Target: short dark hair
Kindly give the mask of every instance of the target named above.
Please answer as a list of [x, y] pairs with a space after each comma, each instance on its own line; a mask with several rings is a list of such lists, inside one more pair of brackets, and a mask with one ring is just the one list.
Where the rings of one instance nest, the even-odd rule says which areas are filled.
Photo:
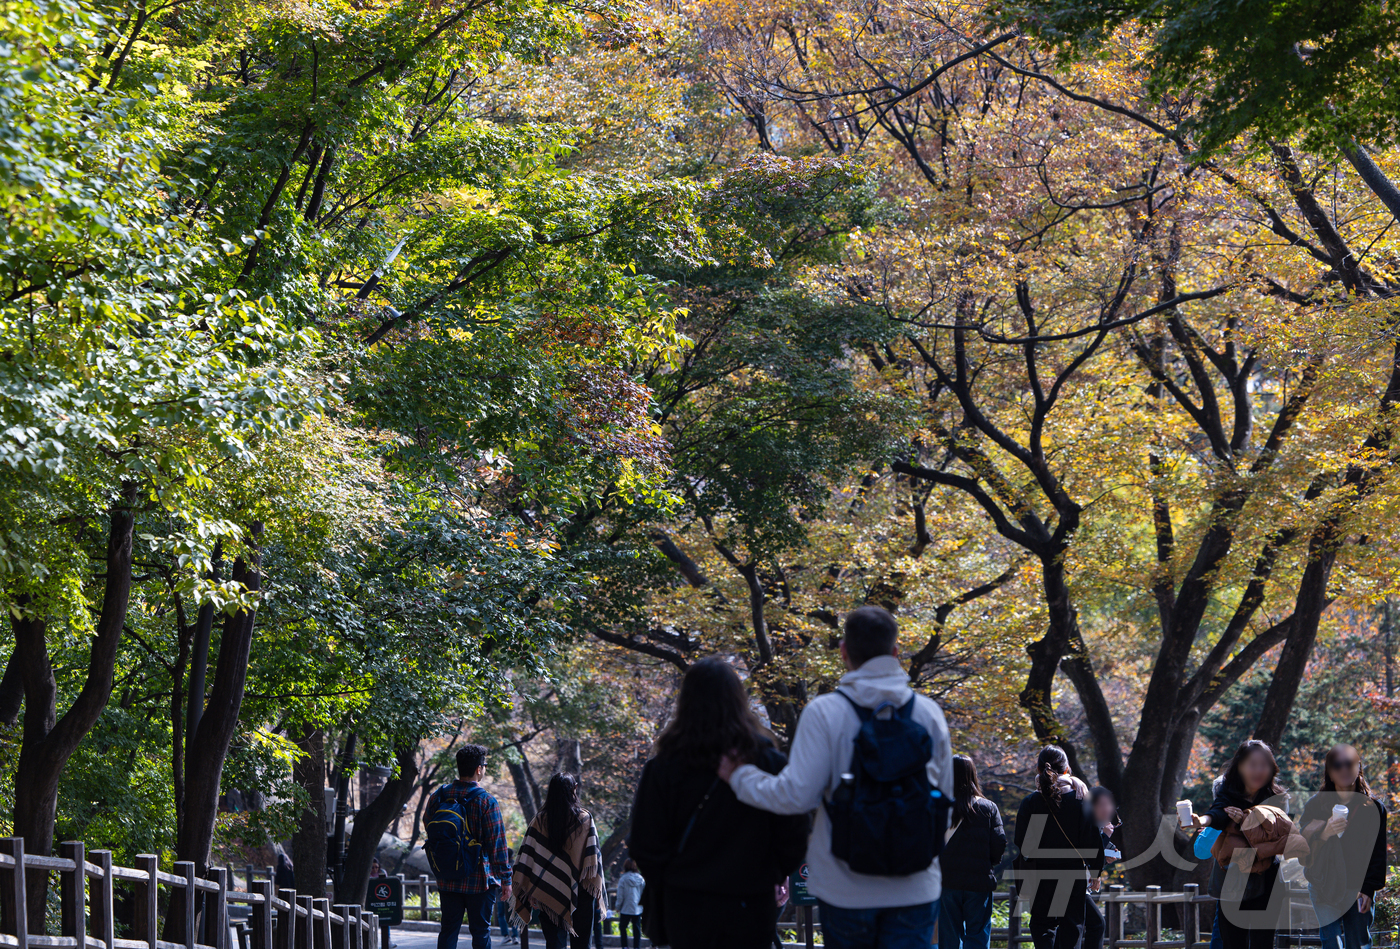
[[627, 858], [623, 864], [624, 872], [638, 872], [638, 866], [635, 860], [631, 858]]
[[473, 744], [468, 744], [459, 749], [456, 753], [456, 759], [459, 777], [471, 777], [475, 775], [476, 770], [484, 764], [487, 756], [487, 750], [484, 746]]
[[898, 638], [898, 624], [890, 611], [878, 606], [863, 606], [847, 614], [844, 625], [844, 640], [850, 660], [857, 668], [875, 657], [892, 654]]

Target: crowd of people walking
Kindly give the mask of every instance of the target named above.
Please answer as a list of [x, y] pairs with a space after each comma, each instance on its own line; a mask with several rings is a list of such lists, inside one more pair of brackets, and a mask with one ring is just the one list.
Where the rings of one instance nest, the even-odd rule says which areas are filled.
[[[1094, 894], [1107, 867], [1119, 860], [1117, 804], [1111, 790], [1089, 787], [1073, 774], [1065, 751], [1051, 744], [1038, 753], [1034, 788], [1018, 806], [1014, 831], [1016, 859], [1007, 872], [1008, 841], [1000, 808], [983, 793], [972, 757], [952, 754], [947, 726], [937, 703], [913, 690], [898, 658], [896, 620], [885, 610], [867, 606], [848, 615], [839, 649], [847, 670], [833, 692], [815, 698], [803, 710], [786, 757], [763, 727], [735, 670], [720, 658], [697, 661], [685, 673], [673, 716], [656, 741], [636, 791], [627, 859], [615, 890], [622, 939], [688, 949], [769, 949], [792, 873], [805, 863], [807, 889], [816, 899], [827, 949], [990, 949], [994, 894], [1005, 877], [1029, 905], [1029, 933], [1035, 949], [1102, 949], [1106, 926]], [[1386, 806], [1371, 792], [1356, 748], [1337, 744], [1325, 757], [1323, 786], [1292, 821], [1273, 750], [1261, 741], [1242, 742], [1214, 789], [1212, 804], [1199, 816], [1183, 801], [1180, 821], [1196, 834], [1195, 852], [1211, 861], [1210, 894], [1218, 899], [1211, 949], [1272, 949], [1281, 919], [1279, 869], [1292, 856], [1305, 865], [1324, 949], [1369, 949], [1373, 898], [1386, 881]], [[491, 908], [500, 901], [514, 924], [539, 919], [546, 949], [587, 949], [590, 937], [600, 941], [606, 893], [596, 825], [580, 801], [577, 776], [556, 773], [517, 853], [508, 856], [496, 801], [479, 789], [487, 749], [471, 745], [458, 754], [460, 778], [429, 801], [429, 852], [444, 900], [439, 949], [455, 949], [464, 917], [476, 949], [489, 949]]]

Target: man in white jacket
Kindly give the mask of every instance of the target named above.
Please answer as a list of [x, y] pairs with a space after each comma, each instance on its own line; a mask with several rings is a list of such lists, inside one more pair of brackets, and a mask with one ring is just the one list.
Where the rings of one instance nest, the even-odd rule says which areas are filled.
[[[841, 695], [825, 694], [811, 701], [801, 713], [786, 768], [772, 776], [752, 765], [739, 765], [726, 756], [719, 772], [742, 802], [780, 815], [816, 811], [816, 821], [808, 845], [809, 891], [819, 899], [825, 944], [830, 949], [926, 949], [931, 943], [942, 883], [937, 859], [924, 871], [901, 877], [875, 876], [857, 873], [831, 853], [831, 823], [822, 802], [831, 798], [851, 764], [853, 742], [862, 724], [855, 710]], [[887, 702], [901, 708], [914, 693], [898, 657], [898, 626], [892, 614], [878, 607], [861, 607], [847, 616], [840, 649], [848, 670], [838, 687], [861, 707], [874, 709]], [[934, 752], [927, 766], [929, 781], [946, 794], [952, 793], [951, 745], [943, 713], [934, 700], [918, 695], [912, 717], [932, 735]]]

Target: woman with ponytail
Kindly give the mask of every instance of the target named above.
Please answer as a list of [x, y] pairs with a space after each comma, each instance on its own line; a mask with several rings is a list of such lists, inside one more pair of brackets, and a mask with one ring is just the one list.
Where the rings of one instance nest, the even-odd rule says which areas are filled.
[[1076, 949], [1084, 935], [1086, 894], [1090, 877], [1103, 867], [1104, 853], [1085, 784], [1072, 776], [1065, 751], [1051, 744], [1042, 749], [1037, 760], [1037, 789], [1023, 801], [1017, 815], [1015, 841], [1021, 856], [1018, 885], [1031, 902], [1030, 931], [1035, 949]]

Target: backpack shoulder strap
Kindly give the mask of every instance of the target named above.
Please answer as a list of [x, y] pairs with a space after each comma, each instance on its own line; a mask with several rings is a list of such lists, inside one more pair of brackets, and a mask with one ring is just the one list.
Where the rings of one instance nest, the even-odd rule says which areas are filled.
[[848, 702], [856, 712], [862, 723], [870, 721], [874, 714], [873, 710], [864, 707], [855, 702], [853, 698], [839, 688], [833, 690]]
[[904, 720], [912, 720], [917, 694], [918, 693], [914, 693], [905, 704], [898, 709], [897, 713], [898, 717]]

